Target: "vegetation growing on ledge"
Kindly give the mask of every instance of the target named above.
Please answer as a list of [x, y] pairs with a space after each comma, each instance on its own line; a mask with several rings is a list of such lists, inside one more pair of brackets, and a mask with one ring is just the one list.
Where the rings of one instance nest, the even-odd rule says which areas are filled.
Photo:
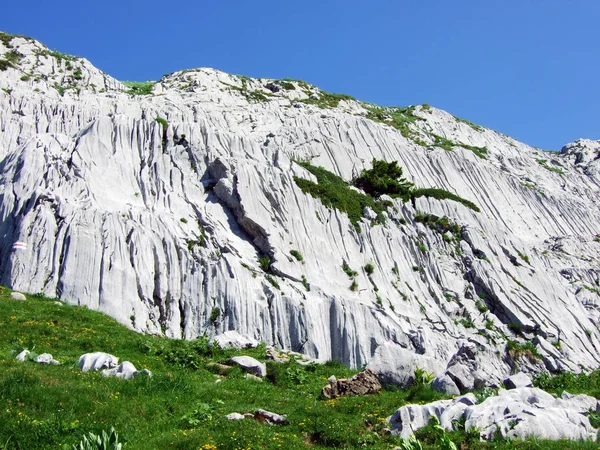
[[131, 95], [148, 95], [152, 94], [153, 87], [157, 83], [154, 81], [139, 82], [133, 81], [122, 81], [122, 84], [128, 87], [130, 89], [126, 92]]
[[317, 179], [317, 183], [298, 177], [294, 177], [294, 180], [303, 192], [319, 199], [326, 206], [332, 207], [347, 214], [351, 222], [355, 228], [360, 229], [358, 224], [363, 216], [363, 211], [365, 207], [370, 207], [376, 212], [379, 223], [383, 223], [384, 219], [382, 213], [390, 203], [373, 199], [371, 196], [358, 192], [351, 188], [351, 184], [346, 182], [340, 177], [328, 171], [322, 167], [311, 166], [308, 162], [297, 161], [298, 164], [314, 175]]
[[479, 207], [474, 203], [446, 190], [437, 188], [419, 188], [411, 190], [411, 200], [419, 197], [434, 198], [440, 200], [451, 200], [460, 203], [476, 212], [480, 212]]
[[338, 94], [330, 93], [323, 91], [319, 91], [317, 95], [318, 95], [318, 99], [309, 98], [301, 100], [302, 103], [310, 104], [315, 105], [323, 109], [328, 108], [334, 108], [338, 106], [341, 100], [347, 101], [352, 100], [356, 100], [355, 98], [349, 95], [343, 94]]
[[328, 171], [322, 167], [316, 167], [305, 161], [295, 161], [301, 166], [317, 177], [317, 183], [295, 176], [294, 180], [303, 192], [319, 199], [326, 206], [332, 207], [347, 214], [354, 227], [359, 230], [359, 222], [362, 218], [364, 209], [369, 206], [377, 215], [377, 223], [384, 223], [385, 219], [382, 213], [390, 206], [392, 202], [380, 200], [380, 196], [385, 194], [393, 198], [400, 198], [404, 201], [413, 200], [420, 197], [431, 197], [440, 200], [450, 200], [458, 202], [477, 212], [481, 211], [474, 203], [446, 190], [435, 188], [414, 188], [412, 183], [402, 177], [403, 169], [394, 162], [389, 162], [373, 159], [373, 169], [364, 169], [359, 177], [353, 182], [354, 186], [364, 190], [365, 194], [352, 189], [352, 184], [345, 181], [340, 177]]
[[557, 173], [563, 175], [565, 174], [565, 171], [555, 167], [548, 165], [548, 160], [544, 159], [536, 159], [537, 162], [543, 167], [549, 171]]

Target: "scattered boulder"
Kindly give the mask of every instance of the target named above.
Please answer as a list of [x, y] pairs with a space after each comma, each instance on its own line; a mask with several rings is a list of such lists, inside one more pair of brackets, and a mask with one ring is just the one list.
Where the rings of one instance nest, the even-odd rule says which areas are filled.
[[11, 293], [11, 298], [14, 300], [21, 301], [25, 301], [26, 299], [25, 295], [19, 292], [15, 292], [17, 291]]
[[52, 355], [48, 353], [44, 353], [44, 354], [39, 355], [36, 360], [37, 363], [43, 364], [47, 364], [58, 365], [60, 364], [57, 360], [53, 359]]
[[109, 354], [101, 352], [96, 352], [94, 353], [88, 353], [81, 356], [78, 361], [78, 365], [83, 372], [93, 371], [105, 369], [112, 369], [117, 367], [119, 358]]
[[373, 357], [367, 365], [367, 369], [372, 371], [383, 385], [396, 385], [404, 387], [412, 385], [415, 380], [414, 375], [417, 368], [422, 369], [437, 376], [441, 374], [444, 369], [443, 364], [433, 358], [417, 354], [405, 349], [399, 345], [391, 342], [387, 342], [377, 347]]
[[128, 361], [123, 361], [118, 367], [109, 369], [105, 369], [101, 371], [101, 375], [105, 377], [115, 377], [123, 379], [130, 379], [137, 376], [143, 376], [152, 377], [152, 373], [148, 369], [144, 369], [139, 372], [132, 363]]
[[24, 362], [27, 357], [30, 353], [30, 351], [26, 349], [25, 349], [17, 355], [15, 359], [18, 361]]
[[235, 356], [229, 362], [238, 366], [243, 370], [254, 375], [261, 377], [265, 377], [267, 373], [266, 369], [266, 365], [253, 358], [249, 356]]
[[374, 394], [380, 392], [382, 387], [379, 381], [375, 375], [371, 370], [368, 369], [355, 375], [349, 379], [342, 379], [338, 380], [334, 377], [330, 377], [330, 384], [323, 388], [321, 394], [322, 398], [331, 399], [347, 395], [361, 395]]
[[105, 369], [101, 371], [101, 375], [105, 377], [115, 377], [125, 379], [131, 379], [137, 371], [136, 367], [132, 363], [128, 361], [123, 361], [119, 366], [115, 368]]
[[527, 374], [521, 372], [511, 376], [504, 380], [504, 384], [507, 389], [514, 389], [524, 387], [532, 387], [532, 382], [530, 378]]
[[392, 433], [408, 438], [417, 430], [427, 425], [434, 415], [445, 429], [452, 430], [454, 420], [464, 419], [465, 431], [478, 430], [482, 440], [492, 440], [497, 432], [502, 438], [517, 439], [535, 438], [552, 440], [565, 439], [596, 441], [597, 431], [590, 424], [588, 416], [590, 411], [599, 411], [600, 405], [595, 398], [584, 395], [575, 396], [565, 393], [558, 399], [540, 389], [527, 387], [522, 387], [509, 390], [500, 390], [498, 395], [489, 397], [478, 405], [473, 394], [469, 394], [450, 400], [443, 400], [424, 405], [407, 405], [399, 409], [388, 419]]
[[253, 418], [257, 420], [262, 423], [266, 423], [271, 425], [278, 424], [285, 424], [287, 420], [285, 415], [281, 415], [261, 409], [258, 409], [254, 414], [248, 413], [243, 414], [237, 413], [231, 413], [225, 416], [228, 420], [235, 421]]
[[242, 349], [255, 348], [260, 344], [256, 339], [251, 338], [236, 331], [231, 330], [223, 333], [214, 337], [210, 342], [218, 344], [220, 348], [232, 348], [240, 350]]
[[25, 362], [23, 361], [29, 360], [41, 364], [48, 364], [59, 365], [60, 363], [56, 360], [54, 360], [51, 354], [47, 353], [42, 354], [36, 357], [34, 353], [33, 356], [30, 351], [26, 349], [25, 349], [14, 358], [18, 361]]
[[256, 419], [261, 423], [278, 424], [284, 424], [287, 420], [285, 415], [281, 415], [271, 412], [264, 410], [260, 409], [255, 412], [254, 417]]
[[447, 395], [460, 395], [461, 393], [459, 389], [456, 384], [450, 376], [445, 374], [435, 378], [431, 383], [431, 387], [438, 392]]
[[391, 416], [387, 419], [390, 424], [392, 433], [406, 439], [413, 435], [415, 431], [428, 425], [431, 418], [436, 417], [444, 428], [451, 430], [453, 421], [459, 419], [468, 407], [476, 404], [476, 397], [471, 393], [451, 400], [442, 400], [423, 405], [406, 405], [400, 408]]

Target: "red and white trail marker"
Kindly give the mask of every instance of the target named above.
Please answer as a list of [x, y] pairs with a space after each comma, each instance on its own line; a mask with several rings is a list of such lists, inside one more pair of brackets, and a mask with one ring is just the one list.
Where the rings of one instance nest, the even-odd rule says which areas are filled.
[[16, 250], [19, 249], [26, 249], [27, 247], [26, 243], [17, 241], [13, 244], [12, 248]]

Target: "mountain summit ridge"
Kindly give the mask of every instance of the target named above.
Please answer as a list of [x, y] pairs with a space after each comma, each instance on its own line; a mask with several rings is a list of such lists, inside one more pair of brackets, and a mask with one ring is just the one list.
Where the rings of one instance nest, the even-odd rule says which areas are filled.
[[[378, 346], [390, 341], [417, 354], [447, 362], [466, 344], [476, 345], [483, 370], [490, 379], [501, 379], [519, 364], [522, 370], [578, 370], [600, 366], [598, 324], [600, 232], [600, 141], [581, 140], [565, 146], [560, 153], [544, 152], [425, 104], [407, 108], [380, 107], [323, 91], [299, 80], [253, 79], [204, 68], [174, 72], [153, 84], [124, 84], [96, 69], [89, 61], [50, 51], [35, 40], [2, 34], [0, 44], [0, 126], [0, 283], [29, 292], [40, 292], [105, 312], [138, 331], [190, 338], [203, 334], [215, 335], [230, 330], [324, 360], [337, 359], [356, 367], [369, 362]], [[350, 183], [375, 160], [396, 161], [415, 187], [445, 190], [478, 205], [479, 213], [459, 203], [425, 196], [406, 202], [391, 197], [380, 221], [368, 207], [355, 225], [347, 214], [302, 191], [295, 180], [319, 181], [310, 167], [320, 167]], [[509, 352], [508, 343], [532, 343], [539, 355], [529, 362]], [[27, 249], [12, 250], [15, 240], [27, 243]]]

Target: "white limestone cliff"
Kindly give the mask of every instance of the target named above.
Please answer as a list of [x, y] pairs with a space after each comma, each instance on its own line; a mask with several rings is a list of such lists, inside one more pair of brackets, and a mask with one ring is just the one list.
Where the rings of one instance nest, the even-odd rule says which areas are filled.
[[[388, 341], [446, 364], [465, 342], [478, 346], [481, 370], [491, 380], [503, 380], [515, 365], [505, 350], [506, 341], [531, 341], [543, 359], [529, 369], [575, 370], [600, 366], [599, 298], [600, 212], [600, 142], [581, 140], [567, 146], [559, 153], [544, 152], [426, 105], [410, 109], [407, 138], [382, 115], [376, 122], [366, 117], [373, 106], [345, 98], [332, 108], [316, 105], [326, 94], [303, 82], [244, 78], [209, 69], [181, 71], [163, 77], [148, 95], [130, 95], [128, 87], [95, 68], [87, 60], [59, 54], [28, 38], [0, 39], [0, 57], [10, 62], [0, 76], [0, 283], [26, 292], [39, 292], [105, 312], [138, 331], [190, 339], [202, 334], [217, 335], [229, 330], [323, 360], [336, 359], [357, 367], [367, 363], [378, 346]], [[373, 158], [399, 162], [406, 176], [419, 187], [441, 187], [476, 203], [482, 211], [478, 213], [456, 202], [417, 198], [414, 205], [395, 199], [383, 226], [364, 217], [357, 232], [346, 215], [301, 192], [293, 177], [315, 178], [293, 160], [322, 166], [349, 181], [371, 165]], [[417, 212], [447, 217], [462, 227], [458, 243], [414, 220]], [[358, 273], [355, 292], [342, 266], [344, 261]], [[257, 262], [263, 254], [271, 257], [271, 273], [268, 277]], [[303, 263], [289, 254], [292, 249], [303, 254]], [[12, 249], [14, 241], [26, 242], [27, 248]], [[370, 277], [363, 268], [369, 263], [375, 267]], [[486, 147], [484, 159], [476, 154]]]

